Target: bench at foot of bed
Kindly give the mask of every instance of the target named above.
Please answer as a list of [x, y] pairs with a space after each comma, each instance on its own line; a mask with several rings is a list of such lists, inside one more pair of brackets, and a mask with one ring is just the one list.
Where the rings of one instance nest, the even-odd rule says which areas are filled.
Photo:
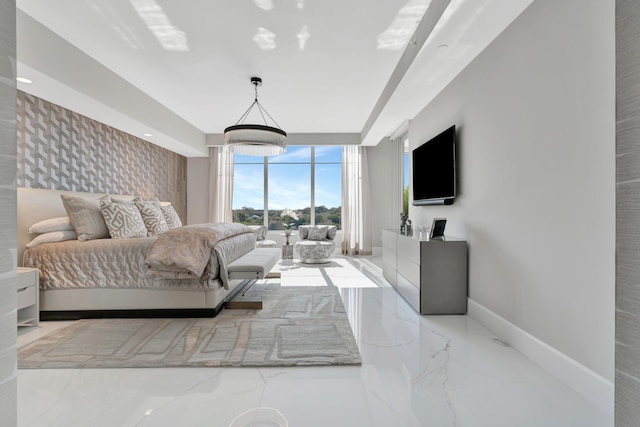
[[280, 259], [280, 251], [276, 248], [256, 248], [229, 264], [228, 268], [229, 279], [248, 279], [252, 281], [245, 286], [238, 292], [226, 300], [225, 308], [230, 309], [262, 309], [262, 300], [258, 297], [247, 295], [249, 290], [256, 280], [273, 277], [280, 277], [279, 273], [269, 273]]

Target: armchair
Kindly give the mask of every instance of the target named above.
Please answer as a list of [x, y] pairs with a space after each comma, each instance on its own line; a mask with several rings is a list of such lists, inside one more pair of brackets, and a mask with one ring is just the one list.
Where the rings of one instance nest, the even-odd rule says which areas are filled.
[[334, 239], [337, 231], [337, 227], [324, 225], [314, 226], [305, 225], [298, 227], [299, 236], [300, 240], [295, 243], [295, 249], [302, 263], [313, 264], [330, 262], [330, 259], [334, 253], [335, 247]]
[[273, 248], [277, 247], [276, 242], [272, 240], [266, 239], [267, 235], [267, 227], [263, 225], [252, 225], [248, 227], [251, 228], [256, 235], [256, 248]]

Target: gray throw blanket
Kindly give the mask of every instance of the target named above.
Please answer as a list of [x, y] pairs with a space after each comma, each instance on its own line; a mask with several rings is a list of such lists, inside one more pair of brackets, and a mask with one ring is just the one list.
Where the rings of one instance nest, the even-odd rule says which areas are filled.
[[[171, 229], [158, 236], [145, 259], [146, 275], [153, 278], [170, 279], [188, 279], [201, 278], [210, 262], [211, 257], [216, 256], [220, 269], [220, 277], [227, 288], [226, 265], [255, 246], [255, 235], [251, 229], [243, 224], [233, 223], [212, 223], [185, 226]], [[238, 235], [236, 244], [218, 245], [222, 242]]]

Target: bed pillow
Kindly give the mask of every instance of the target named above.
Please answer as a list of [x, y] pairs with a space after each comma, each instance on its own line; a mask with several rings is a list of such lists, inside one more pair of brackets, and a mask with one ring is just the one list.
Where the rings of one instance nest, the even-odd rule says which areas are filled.
[[75, 231], [73, 225], [72, 225], [68, 216], [60, 217], [52, 218], [40, 221], [34, 224], [29, 228], [28, 232], [34, 234], [39, 234], [51, 232], [62, 231]]
[[91, 199], [75, 196], [66, 195], [62, 194], [61, 197], [71, 223], [78, 235], [78, 240], [83, 241], [109, 237], [109, 232], [100, 208], [100, 201], [110, 201], [109, 194], [98, 199]]
[[161, 234], [169, 229], [167, 222], [161, 210], [158, 202], [152, 201], [144, 201], [140, 199], [134, 199], [135, 207], [136, 205], [141, 215], [147, 230], [147, 236], [155, 236]]
[[28, 248], [34, 247], [40, 244], [47, 243], [60, 242], [70, 240], [77, 240], [77, 233], [73, 230], [61, 230], [59, 231], [46, 232], [37, 236], [26, 245], [27, 249]]
[[312, 226], [308, 228], [308, 238], [306, 239], [313, 241], [322, 241], [327, 239], [327, 232], [328, 230], [326, 226]]
[[110, 236], [115, 239], [147, 237], [147, 232], [146, 227], [138, 208], [134, 205], [107, 202], [100, 201], [101, 211], [109, 231]]
[[169, 229], [177, 228], [182, 226], [181, 220], [177, 213], [171, 204], [165, 205], [160, 204], [160, 209], [167, 223]]
[[131, 205], [135, 205], [134, 204], [133, 200], [123, 199], [118, 198], [114, 197], [111, 197], [111, 202], [115, 203]]

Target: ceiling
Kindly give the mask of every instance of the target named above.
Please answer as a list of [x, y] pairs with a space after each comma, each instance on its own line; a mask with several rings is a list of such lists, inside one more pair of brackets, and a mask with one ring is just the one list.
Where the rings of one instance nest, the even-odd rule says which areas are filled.
[[357, 134], [357, 142], [373, 146], [415, 115], [534, 0], [152, 0], [18, 0], [18, 74], [33, 80], [33, 84], [19, 83], [19, 88], [127, 131], [188, 156], [206, 155], [206, 140], [216, 140], [226, 126], [234, 125], [253, 100], [253, 88], [248, 79], [260, 75], [264, 84], [258, 88], [259, 101], [288, 134]]

